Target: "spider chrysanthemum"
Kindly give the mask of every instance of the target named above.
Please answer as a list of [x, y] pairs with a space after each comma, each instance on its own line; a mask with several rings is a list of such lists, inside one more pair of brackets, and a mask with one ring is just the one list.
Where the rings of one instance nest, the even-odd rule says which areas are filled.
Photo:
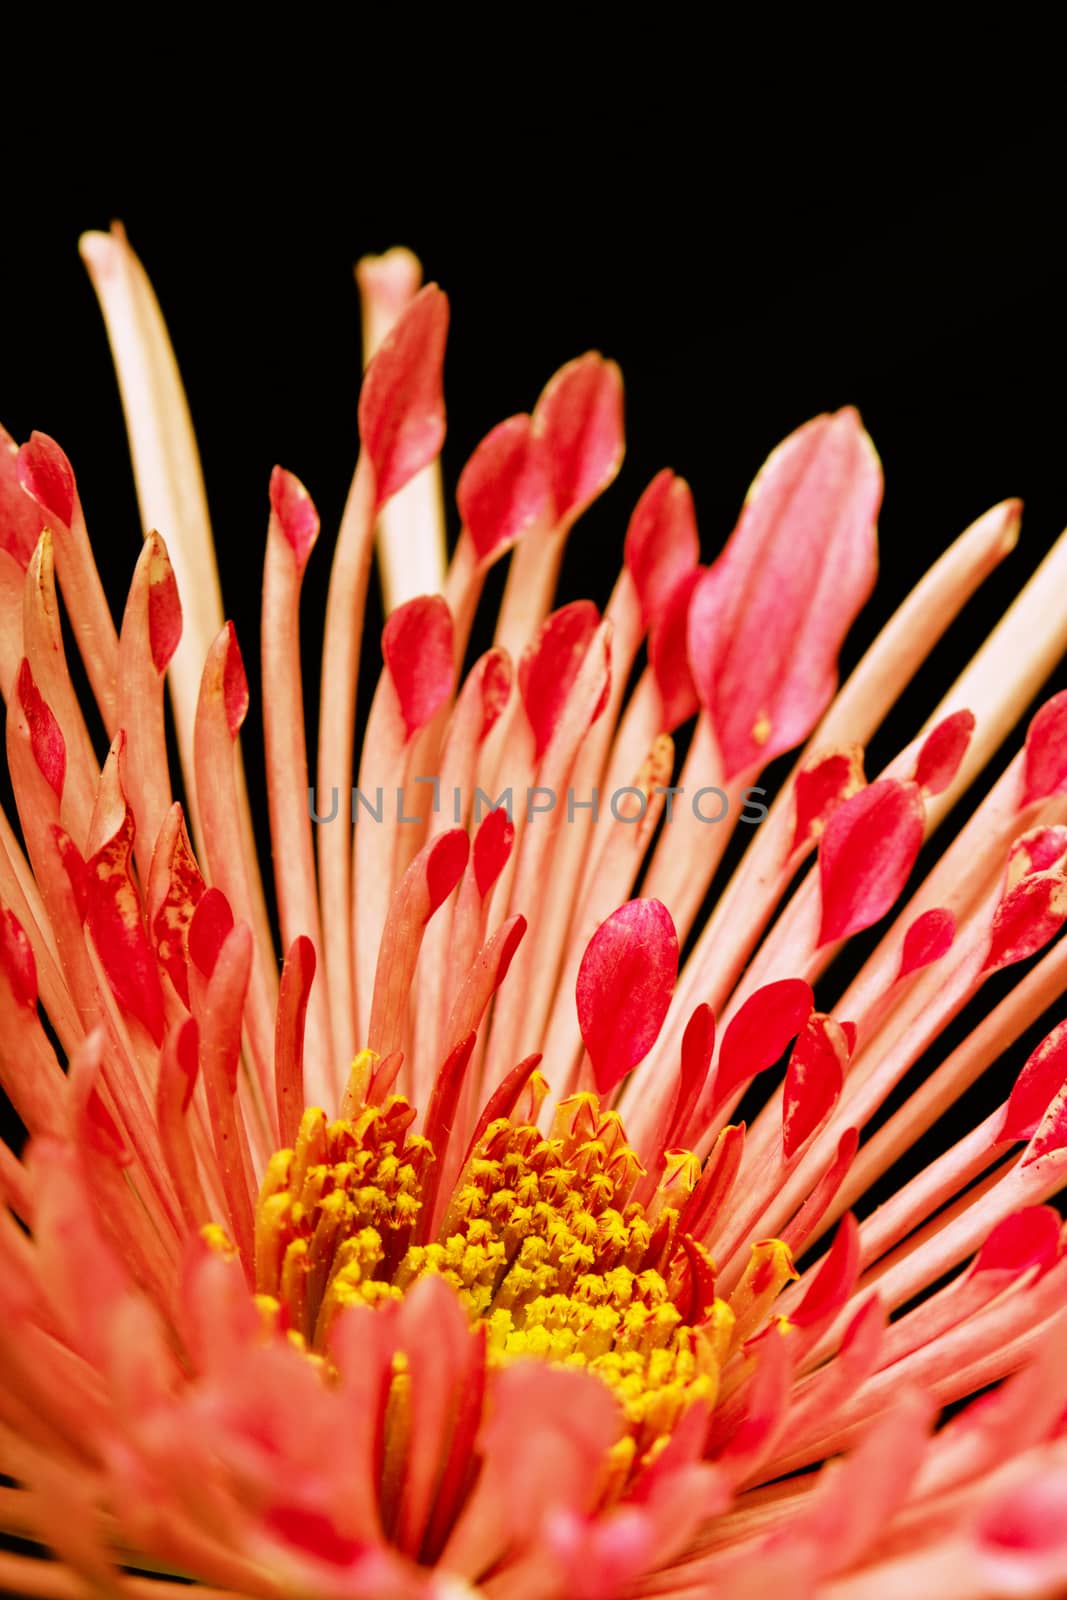
[[[305, 738], [299, 596], [320, 528], [308, 490], [280, 467], [271, 478], [262, 596], [262, 710], [271, 862], [258, 859], [237, 741], [250, 701], [238, 640], [223, 614], [195, 446], [167, 334], [141, 267], [117, 229], [82, 242], [115, 352], [146, 535], [119, 628], [108, 611], [70, 462], [51, 438], [0, 439], [0, 675], [15, 818], [0, 817], [0, 1080], [29, 1137], [20, 1155], [0, 1146], [0, 1526], [0, 1591], [41, 1597], [226, 1595], [315, 1600], [578, 1600], [1056, 1596], [1067, 1584], [1063, 1228], [1048, 1201], [1067, 1180], [1067, 1021], [1054, 1027], [1006, 1082], [1003, 1056], [1067, 989], [1067, 695], [1043, 703], [1009, 765], [940, 856], [919, 850], [1023, 715], [1063, 649], [1065, 549], [1058, 547], [916, 739], [879, 775], [865, 772], [864, 746], [969, 596], [1015, 544], [1019, 504], [995, 506], [943, 555], [837, 693], [837, 654], [874, 581], [882, 469], [853, 409], [814, 419], [773, 451], [721, 556], [703, 567], [688, 485], [664, 470], [634, 508], [610, 604], [553, 604], [567, 534], [615, 476], [623, 453], [621, 377], [590, 354], [557, 372], [531, 412], [494, 427], [458, 478], [459, 536], [446, 565], [439, 478], [447, 301], [403, 251], [360, 266], [369, 359], [359, 402], [359, 460], [332, 558], [313, 765]], [[997, 1108], [871, 1209], [863, 1198], [987, 1071]], [[387, 608], [380, 674], [366, 726], [355, 725], [364, 600], [376, 541]], [[511, 560], [491, 649], [472, 661], [472, 627], [488, 569]], [[830, 966], [845, 940], [882, 922], [884, 933], [847, 983]], [[708, 891], [737, 829], [750, 843], [702, 927]], [[73, 644], [98, 708], [87, 722], [66, 663]], [[1025, 975], [982, 1010], [986, 980], [1023, 961]], [[760, 773], [791, 749], [797, 765], [772, 795]], [[937, 1040], [967, 1006], [975, 1024], [947, 1054]], [[181, 776], [168, 762], [167, 681]]]

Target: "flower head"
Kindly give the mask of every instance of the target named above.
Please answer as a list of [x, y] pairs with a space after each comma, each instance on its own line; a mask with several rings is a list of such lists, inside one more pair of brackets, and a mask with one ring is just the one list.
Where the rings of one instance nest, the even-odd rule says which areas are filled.
[[[0, 1153], [0, 1425], [6, 1526], [53, 1549], [59, 1564], [0, 1554], [7, 1592], [229, 1595], [526, 1599], [1053, 1594], [1065, 1583], [1062, 1331], [1067, 1259], [1051, 1197], [1067, 1179], [1067, 1023], [1041, 1037], [1013, 1083], [1000, 1060], [1067, 987], [1067, 695], [1045, 702], [1005, 772], [940, 856], [922, 847], [1019, 718], [1062, 648], [1059, 547], [910, 746], [869, 775], [863, 748], [941, 633], [1016, 541], [1018, 503], [995, 506], [947, 550], [838, 691], [837, 652], [874, 583], [882, 469], [855, 410], [815, 418], [771, 453], [718, 560], [703, 567], [689, 486], [664, 470], [635, 506], [610, 603], [553, 605], [566, 538], [618, 472], [623, 450], [621, 375], [594, 353], [557, 372], [530, 413], [501, 421], [475, 450], [456, 486], [462, 529], [446, 564], [439, 472], [448, 302], [405, 251], [360, 264], [366, 343], [358, 464], [333, 552], [313, 764], [307, 750], [299, 597], [321, 530], [309, 490], [282, 467], [271, 476], [263, 574], [262, 713], [275, 919], [271, 920], [238, 746], [251, 701], [238, 638], [223, 614], [195, 446], [171, 349], [148, 280], [119, 229], [82, 242], [115, 352], [146, 534], [119, 629], [109, 613], [71, 463], [51, 438], [0, 439], [0, 677], [16, 815], [0, 837], [0, 1079], [30, 1137], [22, 1154]], [[864, 1198], [984, 1072], [999, 1084], [994, 1110], [871, 1209]], [[355, 727], [364, 604], [375, 541], [387, 600], [380, 673], [365, 727]], [[471, 630], [488, 570], [510, 558], [493, 646], [472, 661]], [[834, 982], [843, 941], [884, 927], [853, 979]], [[100, 750], [66, 664], [73, 642], [109, 746]], [[706, 897], [735, 829], [751, 843], [707, 916]], [[980, 1016], [987, 980], [1026, 961], [1026, 975]], [[794, 750], [797, 764], [774, 796], [759, 780], [769, 762]], [[939, 1038], [967, 1006], [972, 1028], [931, 1068]], [[167, 683], [181, 773], [168, 762]]]

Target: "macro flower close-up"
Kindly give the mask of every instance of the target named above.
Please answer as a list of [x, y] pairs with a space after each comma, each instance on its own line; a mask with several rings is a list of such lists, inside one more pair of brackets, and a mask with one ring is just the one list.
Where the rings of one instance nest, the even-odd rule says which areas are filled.
[[[1021, 503], [994, 503], [944, 547], [845, 674], [838, 658], [877, 581], [883, 467], [858, 411], [847, 404], [752, 445], [767, 454], [727, 539], [709, 555], [686, 478], [664, 467], [620, 506], [625, 374], [600, 353], [577, 354], [481, 439], [455, 476], [442, 470], [450, 302], [406, 248], [363, 258], [356, 270], [365, 342], [353, 476], [338, 527], [320, 526], [315, 487], [281, 464], [261, 486], [262, 532], [243, 557], [260, 616], [257, 663], [226, 607], [190, 411], [162, 313], [144, 268], [119, 225], [81, 238], [121, 390], [144, 543], [123, 545], [124, 601], [116, 612], [97, 566], [118, 545], [109, 505], [79, 494], [79, 439], [0, 433], [0, 662], [11, 808], [0, 815], [0, 1072], [13, 1138], [0, 1147], [0, 1592], [22, 1596], [308, 1600], [977, 1600], [1067, 1593], [1067, 1236], [1055, 1205], [1067, 1168], [1067, 694], [1044, 689], [1067, 646], [1067, 543], [1055, 544], [943, 695], [917, 696], [911, 682], [1020, 538]], [[626, 536], [606, 605], [573, 596], [565, 580], [568, 540], [603, 495]], [[869, 746], [902, 701], [909, 731], [885, 759]], [[329, 573], [324, 606], [300, 605], [311, 570]], [[264, 783], [249, 782], [242, 744], [260, 738]]]

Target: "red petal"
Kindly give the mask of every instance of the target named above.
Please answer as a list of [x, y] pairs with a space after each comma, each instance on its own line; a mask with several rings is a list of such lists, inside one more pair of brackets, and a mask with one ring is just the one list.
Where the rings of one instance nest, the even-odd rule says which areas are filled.
[[199, 971], [206, 977], [212, 976], [221, 949], [234, 925], [233, 912], [224, 894], [218, 889], [213, 887], [206, 890], [196, 906], [189, 928], [189, 956]]
[[507, 702], [511, 691], [512, 673], [511, 661], [506, 651], [498, 648], [490, 651], [482, 659], [482, 668], [480, 684], [482, 699], [483, 721], [478, 743], [483, 742], [497, 721]]
[[[164, 823], [157, 841], [150, 883], [150, 930], [159, 964], [168, 974], [184, 1004], [188, 1007], [190, 1000], [187, 971], [189, 929], [195, 909], [205, 892], [205, 884], [189, 842], [180, 806], [175, 806]], [[158, 887], [160, 868], [166, 873], [162, 880], [162, 893]]]
[[916, 918], [907, 931], [903, 942], [901, 962], [898, 979], [922, 968], [941, 958], [950, 948], [955, 937], [956, 921], [953, 912], [945, 908], [934, 908]]
[[[117, 831], [86, 862], [87, 907], [86, 919], [110, 985], [119, 1003], [143, 1024], [157, 1045], [163, 1043], [163, 1000], [156, 961], [145, 930], [141, 901], [132, 871], [132, 856], [135, 830], [132, 810], [125, 804], [123, 819]], [[102, 788], [111, 773], [117, 782], [114, 765], [109, 757], [102, 780]]]
[[155, 668], [160, 674], [165, 671], [178, 647], [182, 633], [182, 613], [176, 579], [163, 541], [155, 534], [148, 536], [152, 543], [148, 574], [148, 622], [150, 647]]
[[478, 828], [473, 847], [473, 866], [478, 893], [483, 900], [495, 883], [508, 860], [514, 843], [515, 829], [504, 808], [499, 808], [490, 812]]
[[1025, 751], [1025, 770], [1023, 804], [1067, 788], [1067, 691], [1062, 691], [1043, 705], [1031, 721], [1027, 733]]
[[647, 1055], [659, 1033], [671, 999], [678, 968], [678, 941], [671, 915], [658, 900], [630, 900], [605, 920], [591, 939], [581, 961], [576, 990], [579, 1025], [600, 1093], [606, 1094]]
[[855, 1217], [847, 1212], [839, 1224], [830, 1249], [800, 1303], [790, 1315], [789, 1320], [796, 1328], [807, 1328], [836, 1314], [845, 1304], [851, 1295], [857, 1281], [859, 1269], [859, 1234]]
[[461, 474], [457, 488], [457, 502], [463, 523], [473, 541], [479, 560], [486, 561], [516, 542], [533, 525], [550, 523], [552, 516], [551, 493], [542, 452], [532, 434], [532, 420], [523, 413], [501, 422], [480, 442]]
[[884, 778], [866, 788], [839, 807], [828, 823], [819, 848], [819, 867], [822, 898], [822, 921], [819, 934], [819, 945], [846, 937], [872, 925], [889, 910], [906, 883], [922, 845], [925, 810], [916, 784]]
[[17, 682], [18, 699], [29, 730], [31, 749], [36, 765], [56, 795], [57, 801], [62, 799], [66, 766], [65, 742], [57, 720], [37, 689], [28, 661], [24, 657], [20, 664]]
[[983, 970], [995, 970], [1026, 958], [1047, 944], [1059, 930], [1067, 916], [1067, 883], [1059, 872], [1027, 876], [1007, 893], [998, 906], [993, 919], [991, 945]]
[[624, 452], [622, 379], [617, 365], [592, 352], [569, 362], [552, 377], [539, 398], [533, 414], [534, 434], [544, 443], [557, 520], [572, 519], [611, 484], [619, 469]]
[[35, 961], [29, 940], [16, 916], [5, 906], [0, 905], [0, 959], [12, 991], [16, 1003], [32, 1010], [36, 1007], [38, 993]]
[[847, 1040], [840, 1025], [831, 1017], [816, 1012], [807, 1021], [795, 1044], [787, 1067], [782, 1104], [783, 1123], [782, 1134], [785, 1158], [789, 1160], [823, 1122], [840, 1094], [849, 1057]]
[[671, 733], [698, 710], [699, 701], [691, 670], [687, 646], [687, 621], [693, 594], [704, 569], [698, 565], [674, 589], [653, 625], [649, 639], [649, 659], [663, 703], [663, 730]]
[[438, 455], [445, 435], [445, 415], [442, 388], [442, 368], [448, 328], [448, 301], [440, 288], [432, 284], [423, 288], [404, 310], [367, 367], [359, 400], [359, 432], [375, 468], [378, 505], [389, 498]]
[[74, 510], [75, 480], [70, 463], [59, 445], [47, 435], [34, 431], [28, 442], [20, 448], [18, 460], [18, 479], [23, 488], [43, 509], [47, 514], [65, 528], [70, 528]]
[[43, 524], [43, 519], [38, 505], [21, 487], [17, 467], [18, 447], [7, 431], [0, 426], [0, 547], [8, 552], [23, 570], [27, 567], [35, 549]]
[[1051, 1102], [1067, 1081], [1067, 1019], [1052, 1030], [1033, 1051], [1022, 1068], [1007, 1102], [1004, 1122], [998, 1141], [1029, 1139], [1036, 1131]]
[[1055, 1263], [1060, 1254], [1061, 1219], [1051, 1206], [1037, 1205], [1023, 1208], [1005, 1218], [993, 1229], [981, 1248], [971, 1272], [999, 1272], [1015, 1277], [1034, 1266], [1039, 1266], [1042, 1273]]
[[919, 753], [914, 780], [927, 795], [941, 794], [954, 779], [968, 747], [975, 725], [975, 718], [970, 711], [962, 710], [947, 717], [933, 729], [924, 742]]
[[440, 595], [418, 597], [397, 608], [387, 620], [382, 637], [382, 655], [398, 696], [408, 738], [429, 721], [451, 694], [454, 679], [452, 618], [447, 603]]
[[429, 920], [459, 882], [467, 863], [469, 852], [469, 837], [463, 829], [453, 829], [441, 835], [428, 852], [425, 863], [426, 884], [430, 902], [425, 921]]
[[878, 460], [854, 410], [816, 418], [785, 440], [768, 459], [749, 492], [739, 523], [723, 554], [698, 585], [690, 613], [689, 648], [698, 693], [711, 716], [728, 777], [765, 763], [806, 738], [835, 691], [837, 652], [857, 612], [871, 591], [876, 571], [875, 522], [883, 488]]
[[682, 1041], [680, 1078], [675, 1102], [666, 1134], [663, 1140], [664, 1148], [674, 1148], [684, 1143], [685, 1134], [706, 1082], [713, 1058], [715, 1038], [715, 1017], [709, 1006], [701, 1003], [694, 1012], [686, 1028]]
[[1010, 846], [1006, 882], [1007, 888], [1012, 888], [1026, 877], [1047, 871], [1061, 864], [1067, 856], [1067, 827], [1060, 825], [1049, 825], [1033, 829], [1015, 839]]
[[267, 1510], [262, 1519], [266, 1533], [282, 1543], [332, 1566], [351, 1567], [366, 1547], [357, 1539], [339, 1531], [332, 1520], [322, 1512], [299, 1505], [277, 1505]]
[[90, 1090], [87, 1103], [84, 1127], [93, 1149], [119, 1167], [125, 1167], [131, 1164], [133, 1158], [113, 1117], [95, 1087]]
[[816, 752], [797, 775], [794, 792], [796, 820], [791, 852], [821, 838], [828, 820], [841, 805], [865, 786], [863, 746], [850, 744], [830, 753]]
[[1067, 1148], [1067, 1087], [1061, 1087], [1054, 1096], [1025, 1152], [1021, 1163], [1024, 1168], [1045, 1156], [1058, 1153]]
[[547, 747], [599, 622], [599, 613], [591, 601], [578, 601], [559, 609], [547, 618], [519, 664], [518, 683], [525, 710], [535, 736], [535, 754], [539, 758]]
[[722, 1041], [715, 1084], [715, 1102], [719, 1105], [741, 1084], [778, 1061], [790, 1040], [798, 1035], [812, 1013], [815, 998], [810, 985], [801, 979], [784, 979], [766, 985], [756, 990], [743, 1004], [728, 1026]]
[[319, 532], [320, 524], [318, 513], [306, 488], [297, 477], [279, 466], [275, 466], [272, 471], [269, 488], [270, 505], [281, 531], [292, 549], [298, 573], [302, 573]]
[[679, 584], [693, 572], [699, 561], [699, 542], [692, 496], [688, 483], [665, 468], [651, 482], [639, 501], [632, 515], [625, 540], [624, 559], [639, 596], [644, 624], [647, 629], [659, 616]]

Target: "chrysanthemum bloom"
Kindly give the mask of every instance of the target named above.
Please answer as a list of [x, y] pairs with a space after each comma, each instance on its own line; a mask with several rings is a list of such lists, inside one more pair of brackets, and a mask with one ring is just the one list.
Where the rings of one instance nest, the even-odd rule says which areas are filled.
[[[307, 762], [298, 624], [301, 580], [319, 531], [308, 491], [286, 470], [272, 476], [263, 586], [263, 725], [279, 946], [268, 918], [237, 746], [249, 699], [237, 638], [223, 618], [195, 448], [167, 337], [141, 267], [116, 232], [83, 242], [116, 353], [146, 534], [119, 629], [107, 611], [71, 466], [49, 437], [0, 448], [0, 676], [16, 810], [0, 840], [0, 1070], [29, 1142], [0, 1160], [0, 1455], [4, 1528], [59, 1557], [0, 1554], [0, 1589], [24, 1595], [178, 1596], [189, 1577], [213, 1595], [522, 1600], [827, 1595], [846, 1600], [1063, 1593], [1067, 1578], [1067, 1363], [1060, 1358], [1067, 1265], [1051, 1196], [1067, 1178], [1067, 1023], [1040, 1042], [993, 1112], [858, 1223], [850, 1210], [1057, 999], [1067, 973], [1067, 695], [1043, 705], [1006, 771], [939, 859], [918, 853], [1036, 694], [1064, 644], [1065, 549], [1056, 550], [930, 722], [883, 773], [865, 773], [863, 746], [942, 632], [1015, 542], [1019, 506], [998, 505], [950, 547], [835, 696], [837, 650], [874, 581], [880, 465], [854, 411], [814, 419], [772, 453], [719, 560], [702, 568], [688, 486], [665, 470], [632, 511], [623, 569], [603, 618], [584, 601], [551, 610], [564, 540], [616, 473], [623, 450], [619, 372], [595, 354], [574, 361], [479, 446], [457, 484], [462, 529], [446, 571], [434, 461], [442, 442], [446, 300], [399, 251], [360, 269], [370, 361], [359, 402], [359, 461], [334, 553], [323, 645], [317, 764]], [[376, 529], [389, 613], [368, 725], [354, 729], [364, 599]], [[997, 972], [1031, 957], [1025, 974], [934, 1069], [920, 1070], [940, 1035]], [[511, 566], [493, 648], [470, 665], [468, 641], [486, 570], [510, 551]], [[884, 934], [844, 992], [830, 966], [845, 939], [882, 921]], [[751, 843], [709, 920], [694, 926], [735, 825]], [[111, 748], [96, 750], [67, 670], [78, 650]], [[170, 683], [184, 804], [166, 758], [163, 679]], [[798, 764], [775, 796], [761, 794], [761, 770], [792, 748]], [[770, 1088], [747, 1129], [736, 1108], [759, 1073]], [[677, 772], [672, 735], [692, 734]]]

